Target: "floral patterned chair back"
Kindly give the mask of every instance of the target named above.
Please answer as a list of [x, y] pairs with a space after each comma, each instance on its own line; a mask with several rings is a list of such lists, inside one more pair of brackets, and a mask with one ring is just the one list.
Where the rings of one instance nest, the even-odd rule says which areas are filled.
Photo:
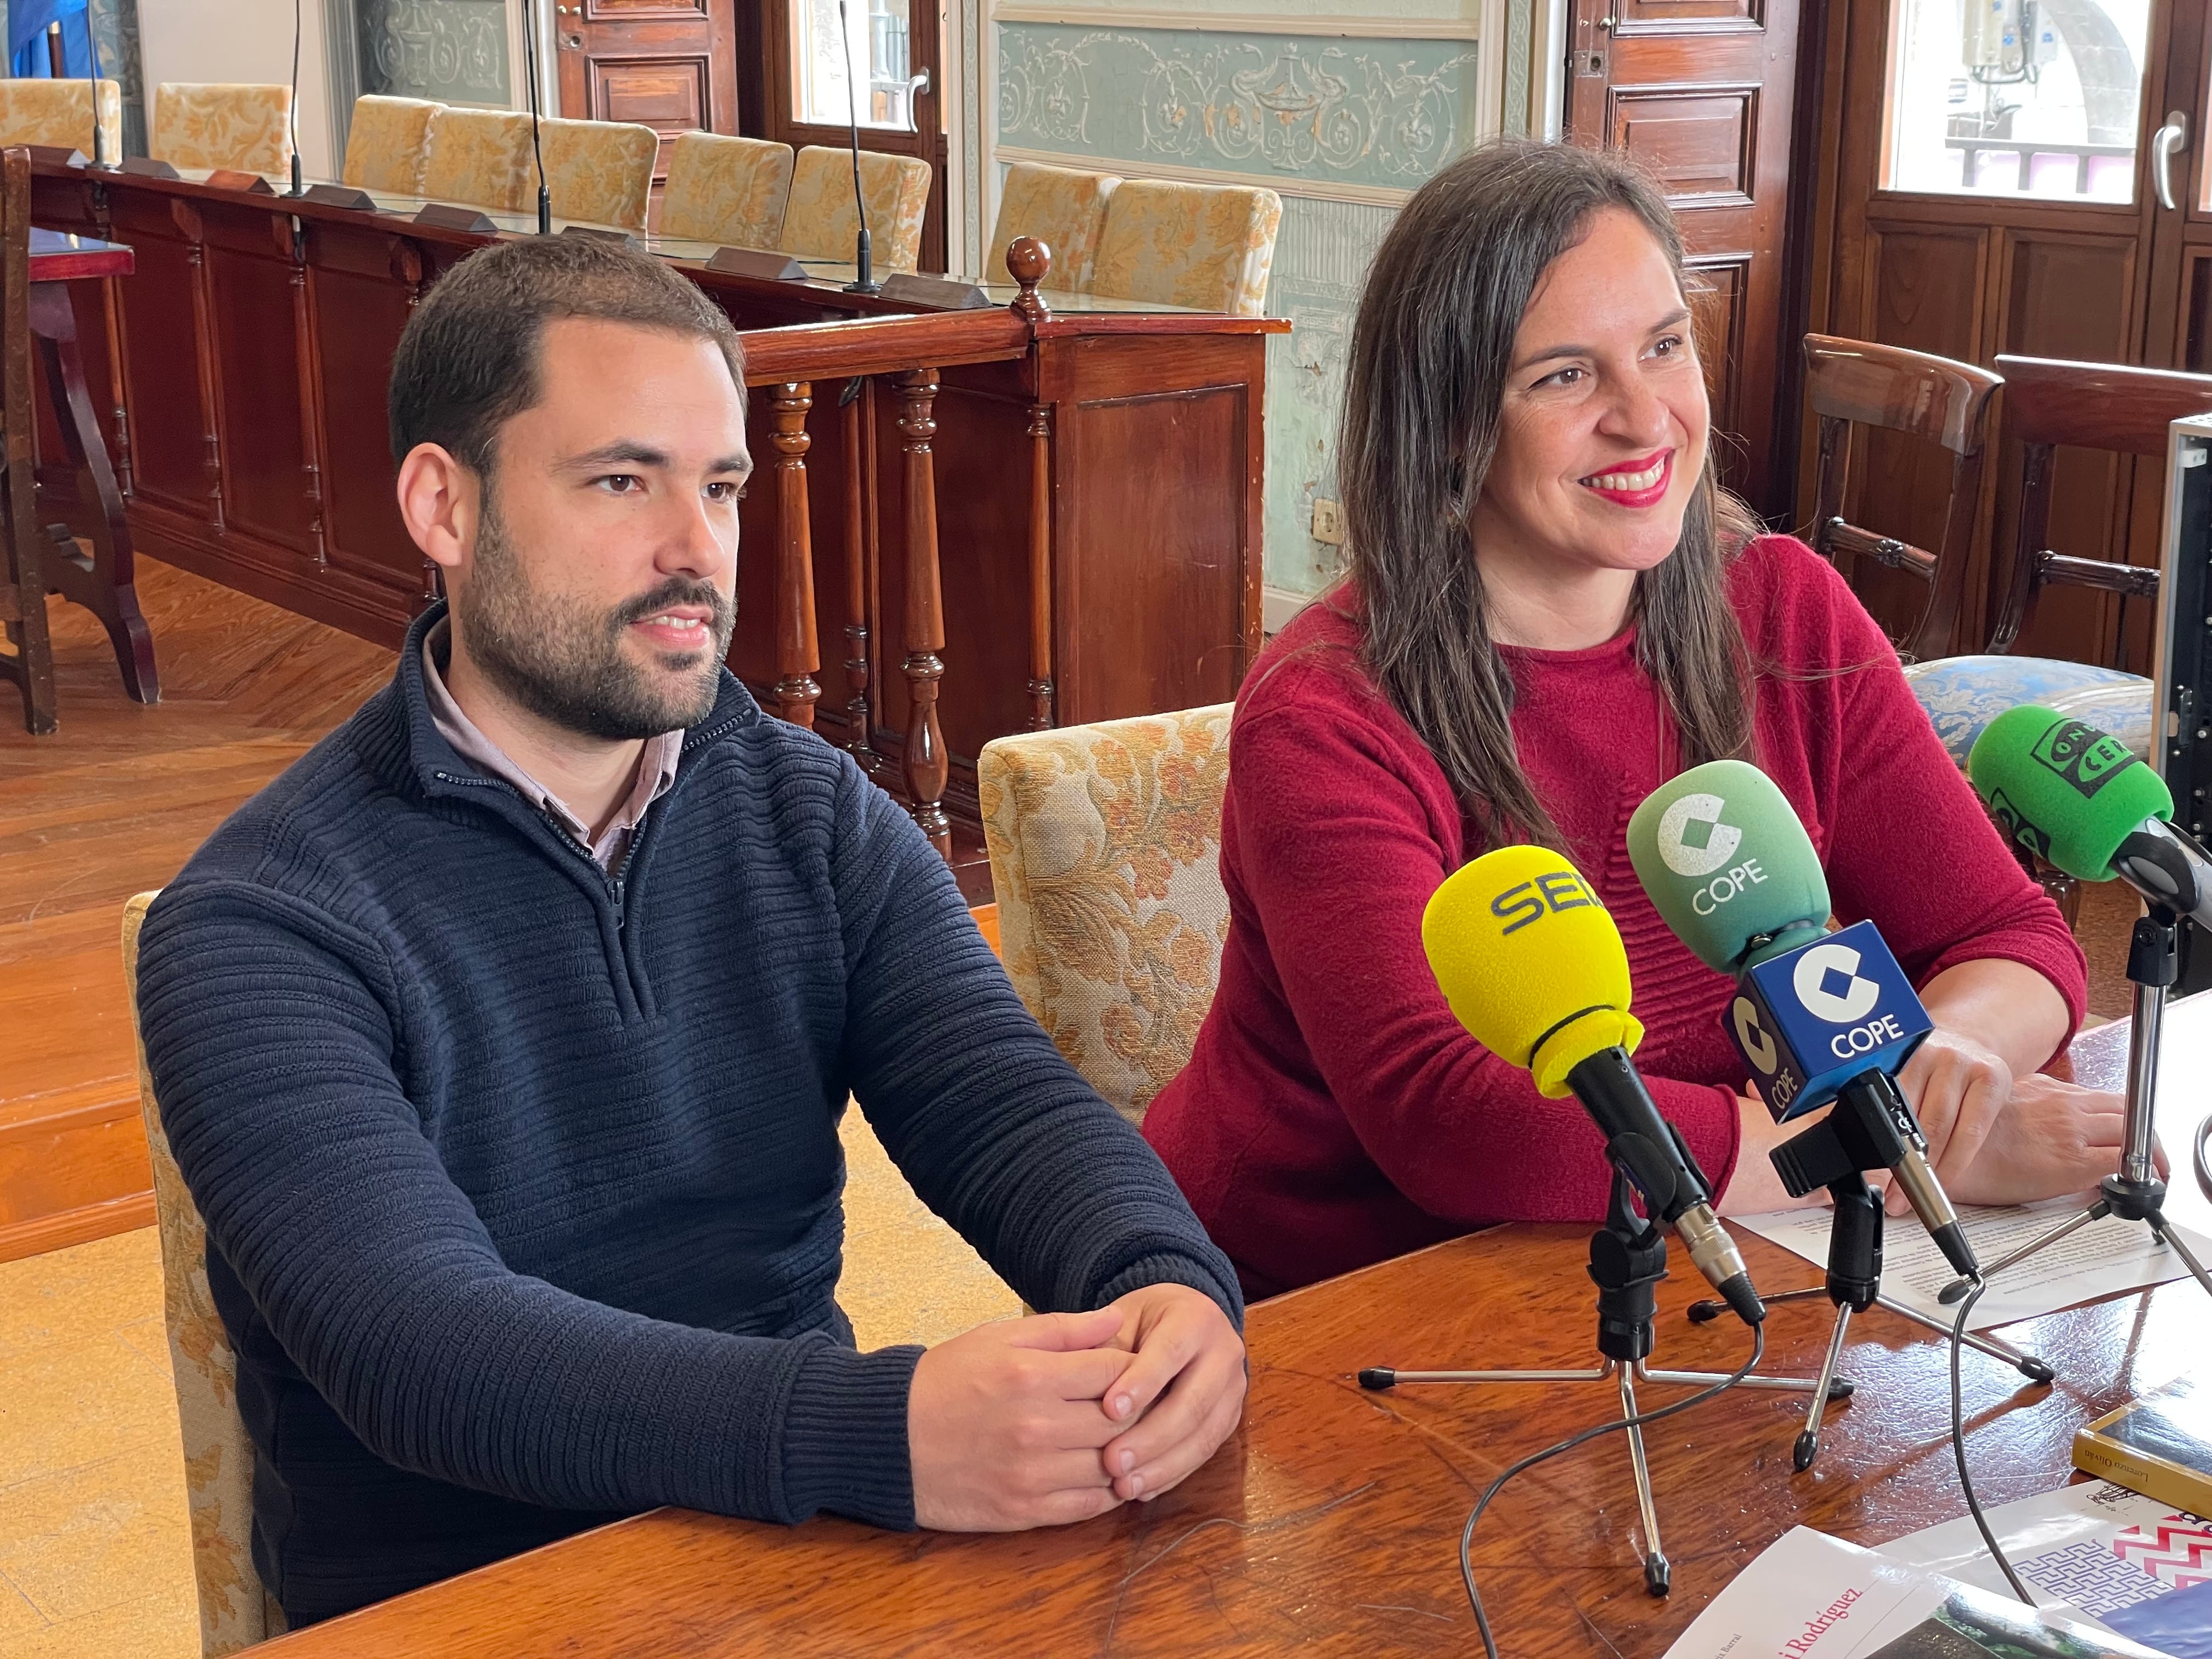
[[[560, 218], [642, 233], [646, 228], [653, 164], [658, 153], [659, 134], [650, 127], [636, 124], [544, 118], [539, 136], [552, 214]], [[535, 166], [528, 168], [532, 203], [535, 199]]]
[[1025, 234], [1043, 240], [1051, 252], [1051, 265], [1047, 279], [1049, 288], [1073, 292], [1088, 292], [1109, 199], [1122, 181], [1118, 176], [1027, 163], [1012, 165], [1002, 186], [1000, 206], [991, 241], [984, 250], [986, 272], [997, 272], [1010, 242]]
[[440, 107], [429, 121], [421, 195], [434, 201], [514, 213], [535, 205], [535, 170], [531, 162], [531, 122], [527, 112]]
[[1187, 1063], [1217, 986], [1230, 909], [1218, 866], [1232, 703], [1181, 712], [1028, 733], [987, 744], [976, 763], [982, 819], [996, 893], [1004, 961], [1017, 991], [1066, 1057], [1124, 1116], [1139, 1124], [1157, 1092]]
[[1089, 289], [1103, 295], [1244, 316], [1261, 315], [1282, 210], [1279, 197], [1270, 189], [1246, 186], [1210, 186], [1152, 179], [1130, 179], [1119, 185], [1108, 201]]
[[444, 106], [435, 101], [372, 94], [359, 96], [354, 102], [341, 178], [344, 184], [360, 189], [414, 196], [421, 193], [430, 118]]
[[[779, 246], [793, 254], [842, 261], [852, 260], [860, 220], [854, 196], [851, 151], [811, 145], [798, 150]], [[932, 168], [923, 159], [864, 150], [860, 156], [861, 187], [866, 199], [874, 267], [879, 271], [914, 271], [917, 267], [922, 226], [931, 187]]]
[[[138, 1048], [141, 1105], [152, 1169], [165, 1284], [164, 1311], [179, 1413], [204, 1659], [230, 1654], [286, 1632], [284, 1616], [259, 1580], [251, 1553], [253, 1452], [235, 1401], [235, 1356], [212, 1301], [205, 1268], [206, 1241], [204, 1223], [170, 1152], [141, 1041]], [[142, 893], [126, 904], [122, 931], [123, 959], [135, 1034], [139, 933], [155, 893]]]
[[112, 166], [122, 159], [120, 83], [112, 81], [0, 78], [0, 146], [44, 145], [75, 149], [90, 159], [94, 156], [94, 88], [96, 83], [101, 156]]
[[156, 88], [149, 149], [151, 156], [181, 168], [206, 169], [228, 168], [276, 176], [289, 170], [292, 150], [289, 126], [292, 99], [289, 85], [164, 82]]
[[664, 237], [759, 249], [774, 248], [781, 234], [793, 179], [794, 152], [789, 145], [761, 140], [691, 131], [678, 137], [672, 147], [660, 210], [659, 233]]

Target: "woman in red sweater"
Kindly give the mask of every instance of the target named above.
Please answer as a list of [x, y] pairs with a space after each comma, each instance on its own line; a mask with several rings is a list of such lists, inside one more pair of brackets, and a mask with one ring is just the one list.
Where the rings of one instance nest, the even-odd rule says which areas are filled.
[[1576, 148], [1511, 142], [1470, 153], [1416, 193], [1378, 251], [1356, 325], [1339, 463], [1352, 557], [1347, 580], [1288, 626], [1256, 663], [1237, 702], [1220, 865], [1232, 913], [1218, 992], [1189, 1065], [1154, 1101], [1145, 1131], [1256, 1298], [1504, 1219], [1595, 1220], [1609, 1182], [1598, 1133], [1573, 1100], [1549, 1100], [1454, 1019], [1423, 957], [1419, 919], [1443, 877], [1495, 844], [1541, 841], [1562, 849], [1598, 890], [1626, 942], [1644, 1039], [1639, 1066], [1733, 1213], [1789, 1204], [1765, 1154], [1783, 1135], [1755, 1098], [1719, 1019], [1732, 988], [1674, 939], [1642, 891], [1625, 849], [1629, 814], [1662, 781], [1709, 758], [1741, 754], [1774, 777], [1812, 835], [1843, 920], [1873, 919], [1917, 983], [1937, 1028], [1903, 1073], [1948, 1190], [1960, 1203], [2015, 1202], [2084, 1189], [2118, 1165], [2119, 1100], [2036, 1075], [2069, 1038], [2083, 1010], [2084, 961], [2057, 912], [2010, 857], [1909, 692], [1891, 647], [1832, 568], [1793, 538], [1760, 534], [1711, 478], [1709, 410], [1672, 216], [1654, 186], [1617, 161]]

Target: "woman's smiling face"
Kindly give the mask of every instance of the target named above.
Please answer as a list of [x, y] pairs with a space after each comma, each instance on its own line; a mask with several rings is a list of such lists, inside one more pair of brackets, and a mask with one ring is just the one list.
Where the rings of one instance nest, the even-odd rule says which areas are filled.
[[1685, 512], [1704, 471], [1710, 428], [1709, 401], [1691, 330], [1691, 317], [1666, 252], [1638, 218], [1623, 209], [1606, 208], [1593, 215], [1587, 234], [1547, 267], [1519, 324], [1500, 414], [1497, 448], [1470, 519], [1478, 562], [1642, 571], [1662, 562], [1679, 541]]

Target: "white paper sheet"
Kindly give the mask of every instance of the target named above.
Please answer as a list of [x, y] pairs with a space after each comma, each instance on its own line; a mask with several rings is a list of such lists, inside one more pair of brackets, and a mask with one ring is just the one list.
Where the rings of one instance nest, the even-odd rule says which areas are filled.
[[[2197, 1518], [2111, 1482], [2094, 1480], [1984, 1510], [1999, 1545], [2040, 1606], [2069, 1607], [2087, 1616], [2106, 1609], [2113, 1595], [2130, 1602], [2156, 1596], [2172, 1588], [2137, 1551], [2115, 1555], [2111, 1546], [2119, 1535], [2174, 1522], [2195, 1523]], [[1878, 1546], [1875, 1552], [1887, 1559], [1940, 1572], [1965, 1583], [1999, 1594], [2011, 1593], [1971, 1516], [1962, 1516]], [[2085, 1553], [2110, 1559], [2093, 1587], [2081, 1571]]]
[[[2063, 1240], [1997, 1275], [1975, 1309], [1971, 1328], [1977, 1331], [2180, 1278], [2188, 1271], [2176, 1251], [2153, 1240], [2147, 1225], [2108, 1218], [2083, 1226]], [[1909, 1211], [1905, 1217], [1884, 1218], [1882, 1291], [1885, 1296], [1949, 1327], [1957, 1310], [1937, 1302], [1937, 1292], [1957, 1277], [1916, 1216]], [[1991, 1263], [2080, 1210], [2080, 1200], [2065, 1199], [2033, 1206], [1993, 1208], [1960, 1206], [1960, 1218], [1982, 1263]], [[1731, 1222], [1826, 1268], [1832, 1212], [1825, 1206], [1740, 1218]], [[2212, 1244], [2194, 1231], [2178, 1229], [2200, 1261], [2212, 1253]]]
[[[2031, 1615], [2016, 1602], [1986, 1595], [1923, 1568], [1896, 1561], [1804, 1528], [1796, 1528], [1765, 1551], [1717, 1596], [1667, 1652], [1666, 1659], [1863, 1659], [1880, 1652], [1894, 1656], [1999, 1650], [1995, 1642], [1961, 1641], [1960, 1635], [1995, 1630], [2016, 1636], [2003, 1650], [2155, 1659], [2154, 1651], [2063, 1614]], [[2031, 1621], [2041, 1640], [2018, 1640], [2021, 1625]]]

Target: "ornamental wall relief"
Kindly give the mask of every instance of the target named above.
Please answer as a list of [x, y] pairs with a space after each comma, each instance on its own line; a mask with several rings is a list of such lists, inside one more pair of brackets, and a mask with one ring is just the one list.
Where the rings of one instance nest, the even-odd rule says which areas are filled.
[[999, 137], [1005, 143], [1209, 166], [1224, 163], [1286, 173], [1358, 173], [1364, 183], [1413, 186], [1425, 179], [1459, 148], [1468, 94], [1462, 83], [1476, 52], [1452, 43], [1436, 43], [1425, 64], [1398, 42], [1333, 43], [1214, 39], [1169, 46], [1127, 32], [1008, 29], [1000, 35]]

